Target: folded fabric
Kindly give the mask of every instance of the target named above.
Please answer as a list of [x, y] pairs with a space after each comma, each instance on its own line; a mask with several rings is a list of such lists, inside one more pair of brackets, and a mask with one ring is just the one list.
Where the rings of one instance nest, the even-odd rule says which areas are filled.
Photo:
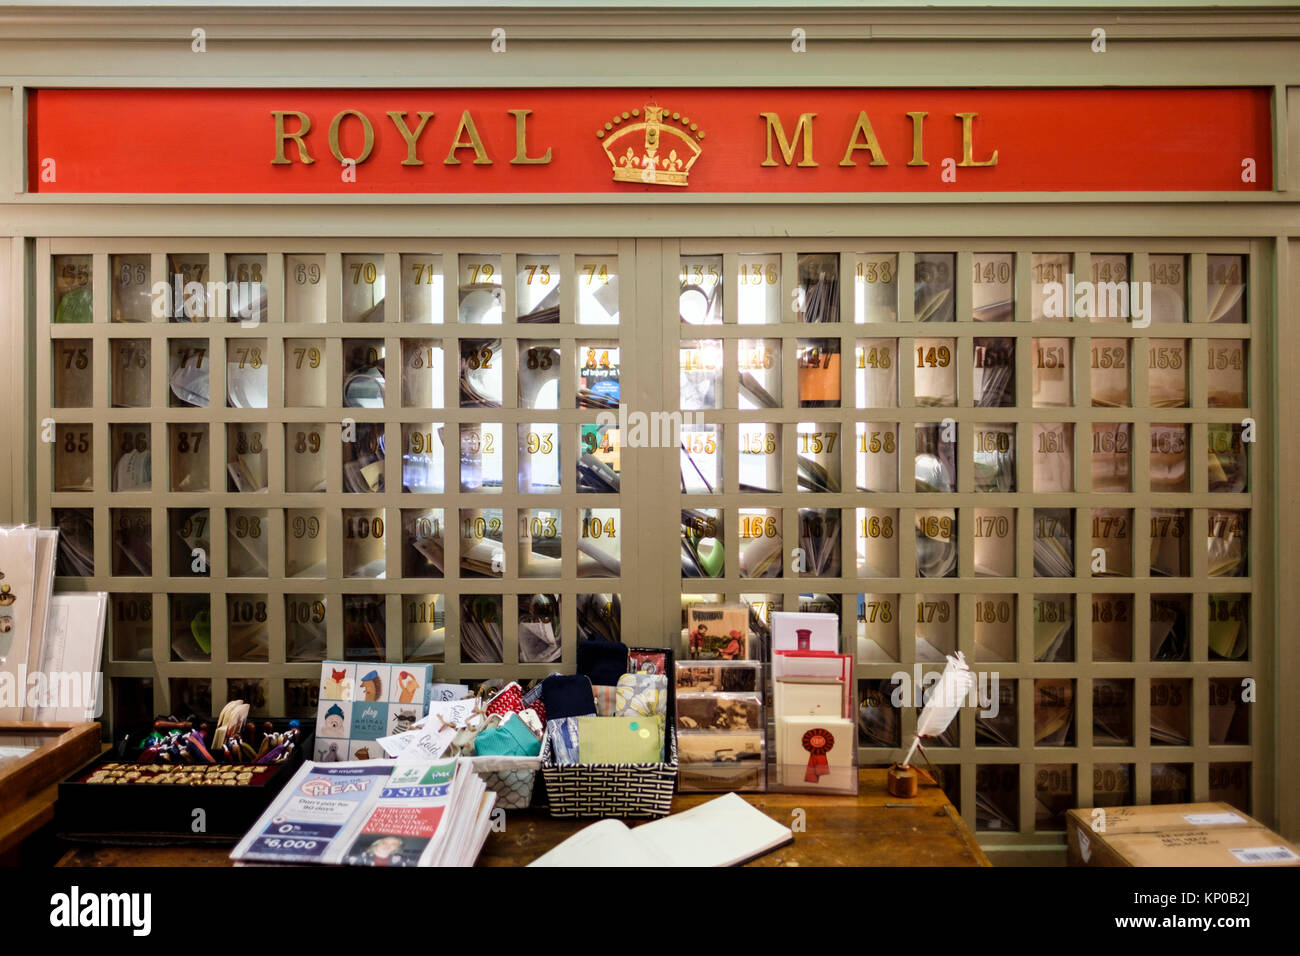
[[616, 716], [616, 709], [617, 687], [609, 685], [597, 685], [593, 687], [595, 698], [596, 712], [598, 716]]
[[558, 766], [573, 766], [579, 763], [578, 717], [567, 717], [547, 722], [546, 732], [549, 742], [552, 762]]
[[543, 701], [545, 705], [548, 722], [568, 717], [592, 715], [596, 713], [592, 684], [588, 677], [580, 675], [552, 675], [543, 680]]
[[521, 689], [518, 683], [512, 681], [501, 689], [486, 706], [485, 710], [487, 714], [499, 714], [503, 715], [525, 709]]
[[645, 716], [666, 715], [667, 707], [667, 675], [644, 673], [630, 673], [620, 677], [616, 689], [616, 701], [614, 714], [618, 716]]
[[516, 717], [511, 717], [504, 721], [500, 727], [487, 729], [478, 734], [474, 742], [476, 753], [481, 756], [535, 756], [540, 753], [541, 743], [524, 722]]
[[664, 724], [662, 717], [584, 717], [576, 719], [580, 764], [634, 764], [657, 763], [662, 761]]
[[582, 641], [577, 644], [577, 674], [589, 676], [592, 685], [616, 685], [620, 676], [628, 671], [628, 647], [621, 642], [605, 641]]

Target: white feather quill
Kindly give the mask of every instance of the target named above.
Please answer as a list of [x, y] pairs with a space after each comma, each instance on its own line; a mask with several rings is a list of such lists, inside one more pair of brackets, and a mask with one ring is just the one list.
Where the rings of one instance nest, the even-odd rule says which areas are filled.
[[968, 666], [962, 653], [958, 651], [955, 656], [948, 656], [946, 666], [939, 679], [932, 687], [917, 723], [916, 736], [901, 766], [907, 767], [922, 737], [937, 736], [945, 731], [965, 702], [969, 691], [976, 684], [976, 677]]

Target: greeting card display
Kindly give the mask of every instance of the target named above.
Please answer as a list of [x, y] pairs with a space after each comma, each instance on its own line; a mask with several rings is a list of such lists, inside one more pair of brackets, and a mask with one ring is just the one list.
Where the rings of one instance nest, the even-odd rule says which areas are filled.
[[[857, 794], [858, 790], [856, 711], [856, 692], [853, 655], [807, 650], [776, 650], [772, 664], [774, 731], [774, 764], [769, 788], [781, 791]], [[835, 615], [807, 615], [829, 617], [837, 621]]]
[[432, 682], [432, 665], [366, 663], [326, 661], [322, 664], [315, 745], [311, 758], [321, 762], [383, 759], [386, 755], [378, 739], [409, 730], [428, 711]]
[[689, 636], [689, 652], [691, 660], [732, 660], [745, 659], [748, 655], [748, 640], [749, 606], [743, 603], [730, 604], [693, 604], [687, 610], [687, 621]]
[[834, 653], [839, 652], [839, 618], [837, 614], [781, 611], [771, 613], [773, 644], [773, 651], [812, 651]]

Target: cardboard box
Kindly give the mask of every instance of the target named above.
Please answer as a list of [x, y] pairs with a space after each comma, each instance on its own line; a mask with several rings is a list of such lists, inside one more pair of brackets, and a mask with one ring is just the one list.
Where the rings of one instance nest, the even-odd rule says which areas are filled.
[[1224, 802], [1102, 808], [1104, 817], [1091, 808], [1069, 810], [1067, 817], [1068, 863], [1073, 866], [1186, 866], [1191, 867], [1300, 866], [1300, 848], [1267, 829], [1263, 824]]

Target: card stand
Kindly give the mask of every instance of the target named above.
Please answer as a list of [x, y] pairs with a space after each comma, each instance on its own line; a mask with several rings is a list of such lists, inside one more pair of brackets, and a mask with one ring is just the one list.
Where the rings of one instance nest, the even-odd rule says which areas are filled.
[[1015, 274], [1015, 255], [1008, 253], [977, 253], [972, 255], [972, 275], [971, 298], [972, 319], [977, 322], [1009, 322], [1014, 320], [1015, 300], [1014, 282]]
[[1133, 679], [1113, 678], [1096, 678], [1092, 683], [1093, 727], [1092, 746], [1110, 746], [1125, 747], [1134, 745], [1134, 683]]
[[410, 253], [399, 256], [400, 268], [401, 322], [406, 323], [441, 324], [444, 320], [443, 310], [444, 300], [444, 278], [442, 256], [438, 254]]
[[679, 767], [678, 789], [683, 792], [763, 792], [766, 788], [766, 762], [765, 735], [767, 722], [761, 694], [683, 694], [676, 697]]
[[326, 516], [324, 509], [285, 509], [285, 578], [326, 578], [327, 556]]
[[[269, 618], [267, 594], [228, 594], [226, 602], [228, 645], [227, 660], [242, 662], [267, 662], [269, 658]], [[231, 699], [243, 699], [249, 703], [249, 698], [241, 697], [232, 690], [228, 693]]]
[[343, 322], [385, 322], [385, 276], [383, 255], [343, 254], [341, 258], [341, 305]]
[[[234, 845], [254, 823], [284, 784], [296, 773], [305, 756], [312, 752], [313, 737], [311, 721], [301, 721], [299, 743], [285, 763], [262, 765], [251, 764], [137, 765], [135, 743], [150, 735], [153, 724], [147, 720], [141, 724], [124, 720], [118, 725], [124, 729], [113, 748], [59, 783], [56, 828], [61, 838], [84, 843], [197, 844]], [[202, 832], [194, 831], [194, 810], [201, 807], [206, 824]], [[271, 718], [275, 732], [282, 732], [289, 727], [289, 718]], [[146, 689], [140, 693], [132, 692], [126, 699], [152, 700], [152, 692]], [[219, 781], [216, 786], [199, 783], [200, 777], [215, 776]], [[122, 701], [124, 687], [113, 696]]]
[[841, 348], [839, 339], [798, 339], [796, 347], [796, 371], [798, 408], [839, 408], [841, 403]]
[[854, 322], [858, 324], [897, 321], [899, 308], [898, 253], [868, 253], [854, 256]]
[[[858, 706], [853, 657], [829, 652], [784, 652], [777, 648], [772, 654], [773, 712], [769, 790], [784, 792], [857, 794], [859, 786], [857, 732]], [[793, 639], [780, 636], [789, 627], [803, 640], [800, 621], [811, 621], [811, 614], [775, 620], [777, 646]]]
[[385, 522], [383, 509], [344, 509], [342, 513], [343, 533], [343, 576], [350, 578], [384, 578], [386, 574]]
[[266, 424], [241, 422], [226, 424], [227, 491], [243, 493], [265, 492], [268, 488], [268, 432]]
[[544, 736], [540, 758], [550, 815], [559, 818], [588, 817], [657, 817], [669, 814], [679, 769], [677, 729], [669, 724], [665, 736], [665, 760], [660, 763], [616, 765], [594, 764], [558, 767], [553, 761], [549, 735]]
[[440, 663], [446, 660], [446, 600], [443, 594], [414, 594], [404, 596], [403, 643], [402, 660], [411, 662]]

